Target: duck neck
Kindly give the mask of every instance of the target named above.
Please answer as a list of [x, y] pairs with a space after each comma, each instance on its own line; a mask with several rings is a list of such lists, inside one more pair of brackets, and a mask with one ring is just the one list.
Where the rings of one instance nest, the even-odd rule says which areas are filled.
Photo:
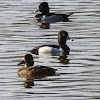
[[49, 14], [49, 12], [44, 12], [41, 14], [45, 15]]
[[32, 64], [30, 65], [26, 64], [25, 65], [26, 68], [31, 67], [34, 65]]
[[50, 14], [49, 13], [49, 9], [50, 8], [46, 9], [41, 13], [44, 15]]
[[64, 51], [65, 52], [69, 52], [70, 50], [70, 48], [65, 44], [59, 44], [60, 46]]

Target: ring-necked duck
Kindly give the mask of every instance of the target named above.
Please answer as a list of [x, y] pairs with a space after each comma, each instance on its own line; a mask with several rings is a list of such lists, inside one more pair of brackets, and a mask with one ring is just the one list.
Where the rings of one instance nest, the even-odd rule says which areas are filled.
[[59, 30], [58, 37], [58, 41], [59, 45], [51, 45], [53, 44], [49, 45], [46, 45], [38, 46], [34, 48], [30, 51], [31, 53], [39, 55], [39, 54], [44, 53], [64, 53], [69, 54], [70, 49], [66, 44], [66, 40], [72, 40], [73, 41], [69, 36], [67, 32], [63, 30], [61, 30], [60, 32]]
[[42, 14], [38, 14], [35, 16], [35, 20], [38, 22], [47, 23], [59, 22], [61, 21], [65, 22], [69, 20], [68, 17], [74, 13], [70, 13], [69, 15], [65, 14], [59, 14], [49, 13], [49, 6], [47, 2], [42, 2], [39, 6], [37, 10], [35, 11], [34, 12], [34, 13], [40, 11], [41, 13]]
[[34, 64], [33, 56], [30, 54], [26, 54], [23, 58], [23, 60], [17, 65], [25, 64], [25, 66], [18, 70], [18, 74], [20, 77], [24, 77], [24, 78], [30, 75], [31, 76], [46, 76], [55, 75], [55, 69], [49, 67], [43, 66], [33, 66]]

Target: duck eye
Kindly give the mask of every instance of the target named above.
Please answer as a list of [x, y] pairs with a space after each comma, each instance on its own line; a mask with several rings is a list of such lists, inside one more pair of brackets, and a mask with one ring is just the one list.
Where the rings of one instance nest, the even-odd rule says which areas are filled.
[[62, 35], [65, 36], [65, 34]]

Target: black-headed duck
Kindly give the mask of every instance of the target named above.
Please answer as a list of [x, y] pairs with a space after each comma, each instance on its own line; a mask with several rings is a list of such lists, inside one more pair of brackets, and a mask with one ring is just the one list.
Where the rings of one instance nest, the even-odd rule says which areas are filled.
[[34, 17], [35, 21], [45, 23], [51, 23], [63, 21], [63, 22], [67, 22], [69, 20], [68, 17], [74, 13], [70, 13], [69, 15], [65, 14], [60, 14], [50, 13], [49, 10], [49, 6], [47, 2], [41, 2], [43, 3], [39, 3], [41, 4], [39, 5], [37, 10], [35, 11], [34, 12], [34, 13], [39, 12], [41, 12], [41, 14], [38, 14]]
[[37, 55], [41, 55], [41, 53], [57, 53], [55, 54], [60, 53], [64, 53], [69, 54], [70, 50], [70, 48], [66, 45], [66, 41], [69, 40], [74, 41], [69, 37], [68, 32], [67, 32], [63, 30], [61, 30], [60, 32], [59, 30], [58, 37], [58, 41], [59, 45], [50, 44], [48, 45], [44, 45], [38, 46], [34, 48], [31, 50], [29, 51], [32, 53]]

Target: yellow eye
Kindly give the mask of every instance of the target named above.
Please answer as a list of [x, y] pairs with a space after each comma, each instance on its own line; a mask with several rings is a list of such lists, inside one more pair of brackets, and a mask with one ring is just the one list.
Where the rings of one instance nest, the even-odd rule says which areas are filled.
[[62, 35], [65, 36], [65, 34]]

